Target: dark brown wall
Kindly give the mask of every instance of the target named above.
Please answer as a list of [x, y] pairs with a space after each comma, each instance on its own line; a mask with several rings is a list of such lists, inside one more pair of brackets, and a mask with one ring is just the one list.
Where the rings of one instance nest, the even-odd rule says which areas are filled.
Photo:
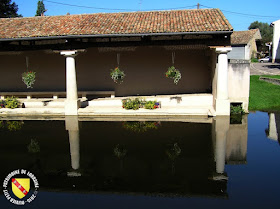
[[[205, 92], [211, 88], [211, 73], [208, 66], [209, 61], [205, 50], [179, 50], [175, 51], [175, 65], [181, 72], [182, 78], [176, 86], [171, 79], [165, 78], [165, 73], [172, 64], [172, 51], [167, 50], [163, 47], [138, 47], [133, 51], [124, 51], [120, 52], [120, 68], [125, 71], [126, 76], [124, 82], [120, 85], [114, 83], [110, 77], [110, 69], [117, 67], [117, 52], [109, 50], [105, 52], [97, 48], [91, 48], [76, 57], [76, 65], [78, 88], [80, 90], [115, 90], [117, 96], [136, 95], [172, 94], [181, 93], [198, 93]], [[30, 69], [36, 71], [37, 79], [33, 91], [65, 90], [65, 57], [54, 53], [47, 53], [39, 50], [35, 52], [25, 52], [19, 55], [0, 55], [2, 77], [0, 77], [0, 91], [25, 91], [27, 90], [21, 79], [21, 73], [26, 70], [26, 56], [28, 56]]]

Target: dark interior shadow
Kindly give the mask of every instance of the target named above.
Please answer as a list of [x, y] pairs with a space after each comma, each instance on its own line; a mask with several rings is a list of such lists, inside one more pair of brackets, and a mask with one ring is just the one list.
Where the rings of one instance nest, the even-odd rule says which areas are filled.
[[86, 108], [89, 104], [88, 100], [86, 101], [82, 101], [81, 104], [80, 108]]
[[49, 103], [53, 100], [47, 100], [45, 101], [41, 101], [43, 102], [43, 106], [47, 106], [48, 104]]

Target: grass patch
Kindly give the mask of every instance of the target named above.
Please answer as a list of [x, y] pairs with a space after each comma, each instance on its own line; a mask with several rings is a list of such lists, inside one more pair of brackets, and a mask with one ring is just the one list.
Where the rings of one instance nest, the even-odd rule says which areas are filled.
[[[266, 112], [275, 111], [280, 112], [280, 95], [279, 97], [280, 91], [280, 86], [274, 84], [268, 83], [264, 81], [260, 81], [259, 78], [261, 76], [253, 75], [251, 76], [250, 77], [250, 91], [249, 106], [249, 110], [252, 111], [258, 110], [263, 111], [268, 111]], [[279, 78], [280, 80], [280, 76], [264, 76], [262, 77]]]
[[258, 63], [258, 59], [256, 58], [251, 58], [251, 63]]

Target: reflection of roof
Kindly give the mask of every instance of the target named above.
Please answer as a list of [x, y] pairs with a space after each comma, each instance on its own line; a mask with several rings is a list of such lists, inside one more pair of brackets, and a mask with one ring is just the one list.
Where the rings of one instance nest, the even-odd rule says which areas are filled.
[[72, 35], [90, 35], [139, 34], [150, 34], [195, 32], [206, 32], [229, 31], [234, 30], [228, 21], [219, 9], [198, 9], [194, 10], [184, 10], [164, 11], [117, 13], [103, 13], [76, 15], [51, 16], [20, 18], [0, 18], [0, 39], [20, 38], [43, 37], [49, 38], [48, 37]]
[[231, 36], [231, 44], [233, 45], [244, 44], [248, 44], [251, 39], [254, 38], [257, 40], [263, 39], [262, 38], [259, 29], [250, 29], [252, 30], [244, 31], [234, 31]]

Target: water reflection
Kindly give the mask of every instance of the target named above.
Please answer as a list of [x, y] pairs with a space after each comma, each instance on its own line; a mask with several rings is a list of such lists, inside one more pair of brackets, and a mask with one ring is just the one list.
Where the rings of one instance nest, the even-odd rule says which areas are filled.
[[40, 189], [47, 191], [55, 189], [57, 191], [92, 192], [105, 192], [173, 196], [201, 196], [228, 197], [227, 190], [227, 183], [230, 179], [225, 171], [225, 164], [246, 164], [248, 130], [247, 125], [247, 114], [240, 124], [230, 124], [230, 117], [217, 117], [210, 121], [191, 123], [187, 121], [181, 122], [114, 122], [102, 121], [96, 122], [82, 121], [77, 117], [66, 117], [65, 121], [26, 121], [19, 131], [12, 132], [1, 130], [1, 157], [6, 160], [0, 173], [2, 178], [13, 169], [24, 168], [35, 173], [41, 184]]
[[280, 134], [280, 116], [279, 112], [278, 114], [273, 113], [269, 113], [269, 120], [268, 129], [266, 129], [267, 138], [272, 139], [270, 140], [278, 141], [280, 144], [279, 132]]
[[71, 166], [73, 170], [67, 173], [67, 175], [71, 177], [76, 176], [81, 176], [81, 174], [78, 170], [80, 167], [80, 140], [79, 131], [80, 133], [79, 126], [79, 122], [78, 117], [72, 116], [67, 116], [65, 119], [65, 127], [68, 132], [69, 136], [70, 151], [71, 161]]

